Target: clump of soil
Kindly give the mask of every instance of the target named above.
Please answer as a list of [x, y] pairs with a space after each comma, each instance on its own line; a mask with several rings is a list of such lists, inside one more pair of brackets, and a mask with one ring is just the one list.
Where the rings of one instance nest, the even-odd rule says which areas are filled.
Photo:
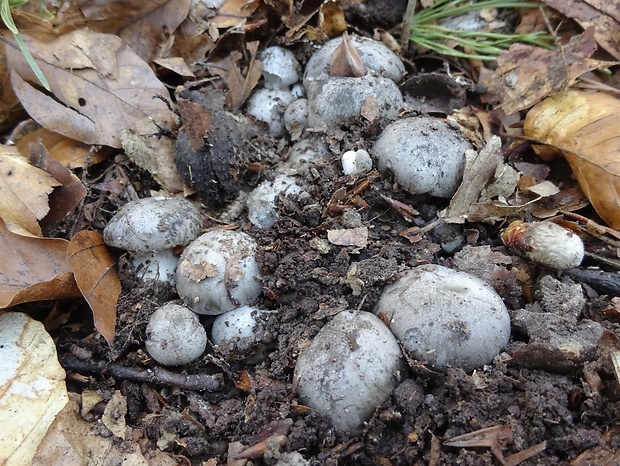
[[[117, 346], [109, 351], [97, 339], [83, 340], [79, 334], [64, 335], [59, 343], [61, 359], [69, 371], [93, 373], [85, 384], [69, 383], [72, 390], [92, 389], [109, 396], [118, 387], [129, 403], [128, 424], [145, 437], [147, 447], [185, 456], [193, 465], [216, 457], [219, 463], [242, 464], [240, 457], [251, 457], [253, 464], [277, 465], [281, 452], [299, 452], [310, 464], [393, 465], [428, 464], [499, 464], [490, 447], [459, 448], [440, 445], [447, 439], [485, 428], [510, 425], [512, 440], [503, 444], [505, 457], [546, 442], [546, 447], [521, 464], [563, 465], [602, 441], [605, 431], [620, 415], [618, 392], [609, 361], [605, 361], [598, 340], [607, 334], [607, 347], [618, 345], [618, 324], [601, 319], [601, 300], [592, 289], [538, 268], [509, 255], [500, 242], [494, 226], [469, 225], [469, 245], [454, 258], [444, 253], [430, 235], [400, 236], [402, 230], [431, 221], [440, 205], [427, 197], [411, 196], [374, 172], [362, 177], [340, 176], [336, 156], [332, 162], [316, 166], [305, 174], [309, 195], [297, 201], [282, 196], [279, 203], [279, 218], [272, 228], [255, 228], [242, 215], [235, 225], [258, 241], [264, 291], [258, 306], [268, 311], [257, 331], [264, 348], [264, 361], [247, 365], [247, 349], [231, 344], [208, 352], [196, 362], [168, 372], [197, 376], [198, 384], [172, 377], [141, 379], [135, 374], [146, 369], [157, 370], [157, 364], [144, 353], [145, 326], [156, 305], [171, 295], [135, 282], [130, 265], [124, 266], [125, 290], [119, 304]], [[292, 380], [297, 355], [335, 314], [345, 309], [372, 310], [384, 285], [394, 282], [407, 267], [434, 262], [477, 274], [502, 294], [514, 318], [512, 342], [491, 364], [469, 374], [457, 369], [434, 373], [421, 361], [409, 359], [410, 373], [370, 420], [363, 435], [352, 439], [334, 430], [327, 421], [298, 402]], [[378, 132], [376, 126], [360, 124], [355, 131], [326, 133], [325, 140], [339, 152], [351, 146], [350, 140], [371, 142]], [[366, 247], [332, 245], [327, 239], [327, 230], [365, 228], [369, 237]], [[393, 199], [417, 209], [422, 214], [412, 220], [395, 210], [386, 199]], [[581, 351], [567, 351], [566, 344], [580, 345]], [[202, 316], [202, 322], [208, 329], [213, 317]], [[83, 351], [93, 358], [90, 362], [78, 359]], [[518, 271], [528, 270], [529, 281]]]

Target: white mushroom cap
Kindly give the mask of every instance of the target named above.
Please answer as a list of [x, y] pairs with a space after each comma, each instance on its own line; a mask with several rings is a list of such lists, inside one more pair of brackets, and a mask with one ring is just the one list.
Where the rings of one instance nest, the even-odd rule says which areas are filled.
[[130, 202], [123, 206], [110, 221], [104, 230], [103, 237], [107, 245], [130, 251], [148, 252], [162, 250], [188, 244], [200, 233], [202, 226], [202, 220], [200, 212], [191, 202], [181, 198], [153, 197]]
[[217, 230], [205, 233], [192, 242], [184, 251], [177, 267], [176, 284], [178, 294], [193, 311], [202, 314], [217, 315], [243, 305], [252, 304], [262, 292], [261, 276], [260, 269], [255, 257], [257, 245], [254, 239], [246, 233], [234, 231]]
[[295, 57], [294, 53], [290, 50], [277, 46], [273, 46], [265, 49], [258, 55], [263, 64], [262, 74], [265, 79], [265, 87], [272, 89], [286, 89], [299, 81], [299, 76], [300, 66]]
[[197, 315], [186, 307], [175, 303], [169, 302], [156, 310], [152, 315], [146, 330], [147, 338], [145, 345], [147, 350], [151, 357], [161, 364], [166, 365], [181, 365], [190, 363], [200, 357], [206, 348], [207, 340], [206, 330], [201, 324]]

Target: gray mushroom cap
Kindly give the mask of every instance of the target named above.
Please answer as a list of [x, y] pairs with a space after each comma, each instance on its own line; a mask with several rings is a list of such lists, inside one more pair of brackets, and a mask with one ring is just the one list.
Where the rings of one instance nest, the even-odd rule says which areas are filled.
[[189, 201], [181, 198], [153, 197], [132, 201], [123, 206], [110, 221], [104, 230], [103, 237], [107, 245], [130, 251], [146, 252], [158, 251], [188, 244], [199, 235], [202, 228], [202, 218], [198, 209]]
[[[405, 68], [399, 57], [384, 45], [380, 42], [353, 34], [349, 37], [358, 52], [362, 62], [366, 68], [372, 70], [381, 76], [385, 76], [395, 82], [399, 82], [403, 77], [405, 73]], [[323, 80], [329, 77], [329, 69], [332, 56], [337, 47], [342, 43], [343, 38], [341, 36], [326, 43], [311, 57], [306, 66], [303, 80], [304, 86], [309, 93], [313, 82], [319, 80]]]

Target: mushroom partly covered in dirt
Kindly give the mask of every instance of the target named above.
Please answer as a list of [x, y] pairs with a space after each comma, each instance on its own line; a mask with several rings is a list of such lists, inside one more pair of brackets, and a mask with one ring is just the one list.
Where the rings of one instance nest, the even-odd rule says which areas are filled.
[[238, 352], [243, 354], [243, 359], [248, 363], [257, 363], [262, 359], [264, 347], [257, 336], [256, 327], [263, 311], [254, 306], [242, 306], [242, 307], [226, 312], [217, 316], [212, 325], [211, 332], [211, 340], [215, 346], [230, 345]]
[[465, 152], [472, 147], [466, 138], [443, 121], [428, 117], [406, 118], [393, 122], [384, 129], [371, 151], [375, 158], [378, 170], [385, 176], [390, 176], [407, 191], [413, 194], [428, 194], [438, 197], [449, 198], [455, 193], [460, 183], [465, 166]]
[[373, 310], [389, 327], [396, 337], [415, 359], [428, 362], [434, 369], [444, 369], [450, 366], [469, 371], [489, 363], [508, 343], [510, 336], [510, 316], [500, 296], [485, 282], [465, 272], [460, 272], [438, 265], [422, 265], [412, 269], [395, 282], [385, 288]]
[[260, 228], [267, 228], [272, 226], [278, 218], [278, 213], [276, 208], [277, 200], [280, 195], [287, 196], [297, 196], [304, 191], [294, 178], [286, 175], [278, 175], [273, 181], [268, 180], [263, 182], [250, 193], [247, 199], [248, 217], [251, 223]]
[[355, 435], [362, 434], [364, 422], [369, 420], [377, 408], [387, 400], [394, 389], [405, 375], [406, 365], [397, 341], [383, 322], [371, 313], [362, 311], [342, 311], [320, 330], [308, 347], [302, 350], [298, 358], [294, 374], [294, 380], [297, 385], [300, 401], [329, 419], [338, 430]]
[[200, 212], [190, 201], [181, 198], [151, 197], [129, 202], [120, 208], [105, 228], [103, 234], [104, 241], [107, 245], [128, 251], [138, 275], [142, 280], [154, 280], [174, 286], [175, 271], [179, 258], [174, 249], [179, 246], [185, 246], [198, 236], [202, 228], [202, 218]]
[[541, 265], [557, 270], [565, 270], [579, 266], [583, 260], [585, 252], [583, 242], [578, 235], [554, 223], [546, 222], [527, 223], [522, 221], [514, 221], [501, 233], [501, 238], [506, 246], [522, 254], [529, 259]]
[[306, 67], [304, 82], [308, 100], [308, 126], [315, 127], [335, 125], [348, 122], [361, 116], [365, 111], [378, 117], [395, 118], [404, 104], [402, 94], [394, 82], [400, 80], [404, 73], [404, 66], [398, 57], [386, 47], [375, 41], [345, 34], [341, 38], [335, 39], [322, 46], [320, 50], [311, 57]]
[[151, 357], [161, 364], [171, 366], [188, 364], [200, 357], [206, 348], [207, 340], [206, 330], [200, 322], [197, 315], [188, 308], [173, 302], [168, 302], [156, 310], [151, 316], [146, 331], [147, 338], [145, 344], [147, 351]]
[[194, 240], [184, 251], [177, 266], [176, 287], [179, 295], [187, 306], [199, 314], [218, 315], [244, 305], [252, 304], [262, 292], [260, 269], [255, 257], [257, 245], [254, 239], [246, 233], [236, 231], [216, 230], [205, 233]]

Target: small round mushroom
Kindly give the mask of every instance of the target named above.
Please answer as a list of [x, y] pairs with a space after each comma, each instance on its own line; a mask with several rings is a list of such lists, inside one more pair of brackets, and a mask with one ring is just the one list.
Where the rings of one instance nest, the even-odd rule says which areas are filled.
[[255, 332], [258, 321], [263, 311], [259, 310], [256, 306], [242, 306], [242, 307], [226, 312], [217, 316], [213, 323], [211, 330], [211, 340], [215, 346], [220, 346], [228, 344], [233, 345], [235, 350], [242, 353], [245, 361], [252, 364], [260, 362], [263, 357], [263, 350], [266, 348], [261, 343]]
[[428, 194], [438, 197], [449, 198], [455, 193], [460, 183], [465, 165], [465, 152], [472, 147], [461, 134], [449, 127], [447, 123], [430, 117], [404, 118], [394, 122], [385, 128], [370, 152], [375, 156], [378, 170], [385, 176], [392, 176], [397, 183], [412, 194]]
[[301, 402], [327, 417], [338, 430], [353, 435], [362, 434], [364, 422], [369, 420], [377, 408], [385, 402], [405, 374], [406, 368], [398, 343], [383, 322], [371, 313], [362, 311], [342, 311], [319, 331], [309, 346], [302, 350], [298, 358], [294, 374], [294, 381], [298, 387], [298, 392]]
[[286, 109], [295, 99], [289, 89], [273, 89], [263, 88], [255, 91], [248, 100], [246, 108], [246, 112], [257, 120], [267, 124], [271, 135], [279, 137], [285, 134], [284, 113]]
[[308, 92], [308, 125], [312, 128], [319, 127], [323, 124], [330, 126], [349, 122], [361, 116], [365, 106], [371, 107], [380, 117], [392, 119], [396, 118], [404, 103], [401, 92], [391, 79], [380, 76], [375, 76], [369, 72], [361, 77], [338, 77], [330, 78], [315, 88], [313, 92]]
[[278, 218], [278, 214], [276, 206], [279, 195], [298, 195], [303, 191], [302, 187], [298, 185], [295, 179], [289, 176], [283, 175], [279, 175], [272, 181], [265, 181], [255, 188], [249, 195], [247, 199], [248, 217], [251, 223], [260, 228], [268, 228], [272, 226]]
[[154, 280], [174, 286], [174, 278], [178, 255], [172, 250], [178, 246], [185, 246], [198, 236], [202, 228], [202, 218], [200, 212], [190, 201], [181, 198], [151, 197], [129, 202], [118, 211], [105, 228], [103, 234], [104, 242], [110, 246], [127, 250], [140, 277], [144, 280]]
[[460, 272], [438, 265], [423, 265], [410, 270], [398, 280], [385, 288], [378, 301], [374, 311], [389, 327], [396, 337], [415, 359], [428, 362], [434, 369], [445, 369], [448, 365], [469, 371], [489, 363], [510, 340], [510, 316], [500, 296], [485, 282], [465, 272]]
[[265, 87], [269, 89], [288, 89], [293, 85], [299, 81], [300, 66], [295, 57], [294, 53], [290, 50], [277, 46], [273, 46], [265, 49], [258, 55], [263, 64], [262, 74], [265, 81]]
[[234, 231], [218, 230], [205, 233], [193, 241], [184, 251], [177, 266], [176, 287], [179, 295], [187, 306], [199, 314], [218, 315], [244, 305], [252, 304], [262, 292], [260, 269], [255, 257], [257, 245], [254, 239], [246, 233]]
[[372, 159], [366, 150], [358, 150], [356, 151], [347, 151], [342, 154], [341, 161], [344, 174], [349, 175], [347, 174], [360, 175], [369, 172], [372, 168]]
[[207, 340], [206, 330], [200, 322], [197, 315], [186, 307], [172, 302], [168, 302], [154, 312], [151, 316], [146, 331], [147, 338], [145, 344], [147, 351], [151, 357], [161, 364], [171, 366], [188, 364], [200, 357], [206, 348]]

